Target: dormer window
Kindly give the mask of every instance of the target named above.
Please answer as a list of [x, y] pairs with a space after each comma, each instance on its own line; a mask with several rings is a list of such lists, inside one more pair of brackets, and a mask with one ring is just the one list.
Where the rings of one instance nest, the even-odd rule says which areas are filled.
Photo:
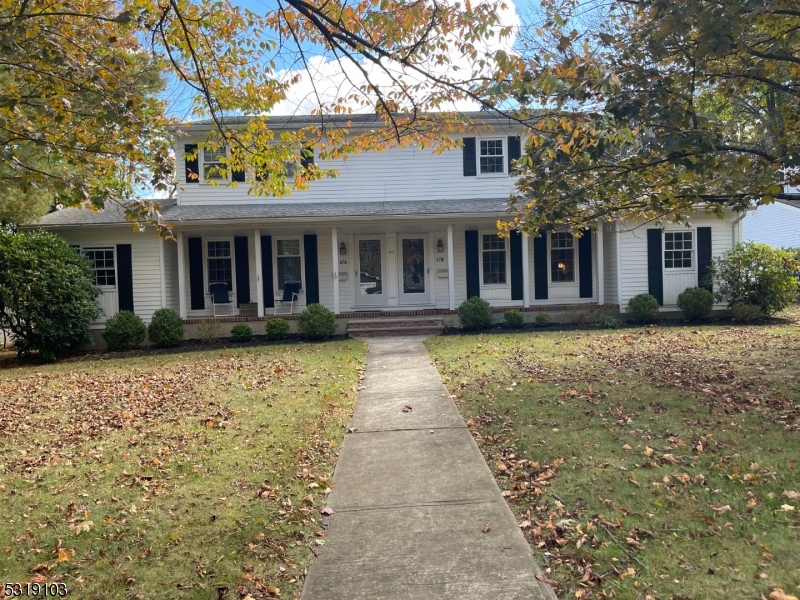
[[487, 140], [480, 140], [480, 174], [495, 173], [504, 173], [504, 158], [503, 139], [491, 139]]

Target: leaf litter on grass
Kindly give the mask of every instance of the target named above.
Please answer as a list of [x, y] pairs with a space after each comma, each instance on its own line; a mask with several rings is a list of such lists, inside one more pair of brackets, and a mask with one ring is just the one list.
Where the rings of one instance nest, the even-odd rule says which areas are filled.
[[679, 329], [642, 328], [612, 333], [593, 332], [436, 339], [429, 342], [430, 351], [530, 542], [561, 598], [597, 598], [608, 597], [657, 598], [764, 597], [778, 589], [796, 593], [800, 575], [794, 556], [800, 551], [800, 522], [797, 511], [783, 508], [796, 480], [798, 417], [797, 365], [800, 360], [800, 339], [795, 328], [693, 328]]

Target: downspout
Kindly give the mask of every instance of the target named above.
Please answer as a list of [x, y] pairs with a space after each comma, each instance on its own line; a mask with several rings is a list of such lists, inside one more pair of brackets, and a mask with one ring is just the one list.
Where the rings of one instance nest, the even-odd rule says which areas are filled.
[[748, 212], [755, 210], [755, 207], [750, 207], [745, 210], [741, 212], [740, 216], [732, 222], [732, 238], [734, 246], [738, 243], [742, 240], [737, 238], [741, 237], [738, 234], [738, 226], [740, 222], [744, 219]]

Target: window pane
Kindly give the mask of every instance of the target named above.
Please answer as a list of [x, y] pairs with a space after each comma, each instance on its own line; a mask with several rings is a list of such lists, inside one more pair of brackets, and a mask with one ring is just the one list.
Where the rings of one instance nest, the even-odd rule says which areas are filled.
[[504, 250], [500, 251], [493, 250], [483, 252], [483, 283], [488, 285], [493, 284], [506, 284], [506, 254]]
[[481, 173], [504, 173], [504, 168], [503, 145], [503, 140], [481, 140], [480, 145], [480, 169]]
[[299, 256], [296, 257], [280, 257], [277, 259], [278, 281], [278, 288], [283, 290], [286, 281], [301, 281], [301, 260]]
[[300, 256], [300, 241], [296, 239], [292, 240], [277, 240], [277, 256]]
[[229, 290], [232, 290], [232, 274], [231, 245], [229, 241], [210, 241], [207, 243], [208, 257], [208, 268], [209, 284], [222, 282], [227, 284]]
[[679, 269], [684, 268], [688, 269], [692, 268], [693, 232], [690, 231], [686, 232], [665, 232], [664, 269]]
[[498, 234], [487, 234], [483, 236], [483, 250], [505, 250], [505, 239], [500, 237]]
[[574, 243], [574, 238], [570, 232], [556, 232], [551, 234], [551, 281], [556, 282], [571, 282], [575, 280]]
[[85, 251], [85, 255], [91, 263], [94, 270], [94, 281], [95, 285], [109, 287], [115, 286], [114, 255], [114, 251], [110, 249], [89, 249]]

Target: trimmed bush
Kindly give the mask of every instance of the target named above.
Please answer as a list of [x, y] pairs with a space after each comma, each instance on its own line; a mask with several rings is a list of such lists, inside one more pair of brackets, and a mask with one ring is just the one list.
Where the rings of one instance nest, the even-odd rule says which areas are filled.
[[182, 319], [174, 310], [163, 308], [155, 312], [148, 328], [148, 336], [151, 342], [157, 346], [162, 348], [174, 346], [178, 344], [183, 340], [184, 332]]
[[320, 304], [314, 303], [307, 306], [305, 310], [298, 316], [297, 323], [299, 333], [305, 337], [311, 339], [323, 339], [329, 337], [334, 334], [336, 327], [334, 313]]
[[40, 230], [13, 232], [0, 225], [0, 327], [12, 337], [19, 355], [28, 355], [36, 351], [43, 360], [54, 360], [57, 353], [73, 350], [83, 344], [92, 344], [89, 325], [102, 314], [97, 302], [100, 291], [94, 284], [94, 272], [88, 260], [57, 235]]
[[539, 313], [535, 318], [535, 324], [542, 327], [549, 326], [552, 322], [552, 318], [548, 315], [543, 313]]
[[231, 340], [234, 342], [243, 342], [250, 341], [253, 336], [253, 332], [252, 328], [247, 325], [243, 323], [239, 323], [232, 328], [231, 333]]
[[712, 310], [714, 297], [711, 291], [699, 287], [691, 287], [686, 289], [677, 296], [677, 305], [685, 317], [690, 320], [697, 320], [705, 318], [710, 315]]
[[131, 311], [124, 310], [117, 313], [106, 321], [106, 328], [102, 335], [107, 344], [109, 349], [114, 351], [127, 350], [137, 347], [144, 341], [147, 331], [145, 324], [140, 317]]
[[608, 329], [617, 329], [621, 327], [621, 321], [612, 315], [602, 314], [598, 318], [598, 324], [601, 328]]
[[748, 242], [743, 244], [737, 244], [734, 249], [713, 260], [711, 272], [717, 289], [716, 298], [732, 307], [737, 304], [759, 305], [764, 316], [770, 316], [782, 310], [795, 301], [797, 293], [798, 283], [796, 277], [798, 265], [797, 259], [792, 252], [776, 249], [761, 243]]
[[265, 328], [267, 337], [271, 340], [278, 340], [285, 339], [288, 335], [290, 331], [290, 325], [285, 319], [279, 318], [268, 319]]
[[485, 300], [477, 296], [473, 296], [461, 304], [458, 308], [461, 326], [467, 329], [484, 329], [490, 327], [492, 323], [492, 312], [490, 304]]
[[516, 329], [521, 328], [524, 324], [524, 316], [522, 312], [517, 310], [509, 310], [504, 313], [504, 322], [507, 327]]
[[749, 323], [762, 317], [763, 315], [761, 307], [756, 305], [739, 303], [732, 306], [731, 309], [733, 319], [737, 322]]
[[643, 293], [637, 295], [630, 299], [627, 308], [628, 315], [636, 322], [643, 323], [652, 323], [659, 315], [659, 304], [657, 299], [652, 295], [648, 293]]

